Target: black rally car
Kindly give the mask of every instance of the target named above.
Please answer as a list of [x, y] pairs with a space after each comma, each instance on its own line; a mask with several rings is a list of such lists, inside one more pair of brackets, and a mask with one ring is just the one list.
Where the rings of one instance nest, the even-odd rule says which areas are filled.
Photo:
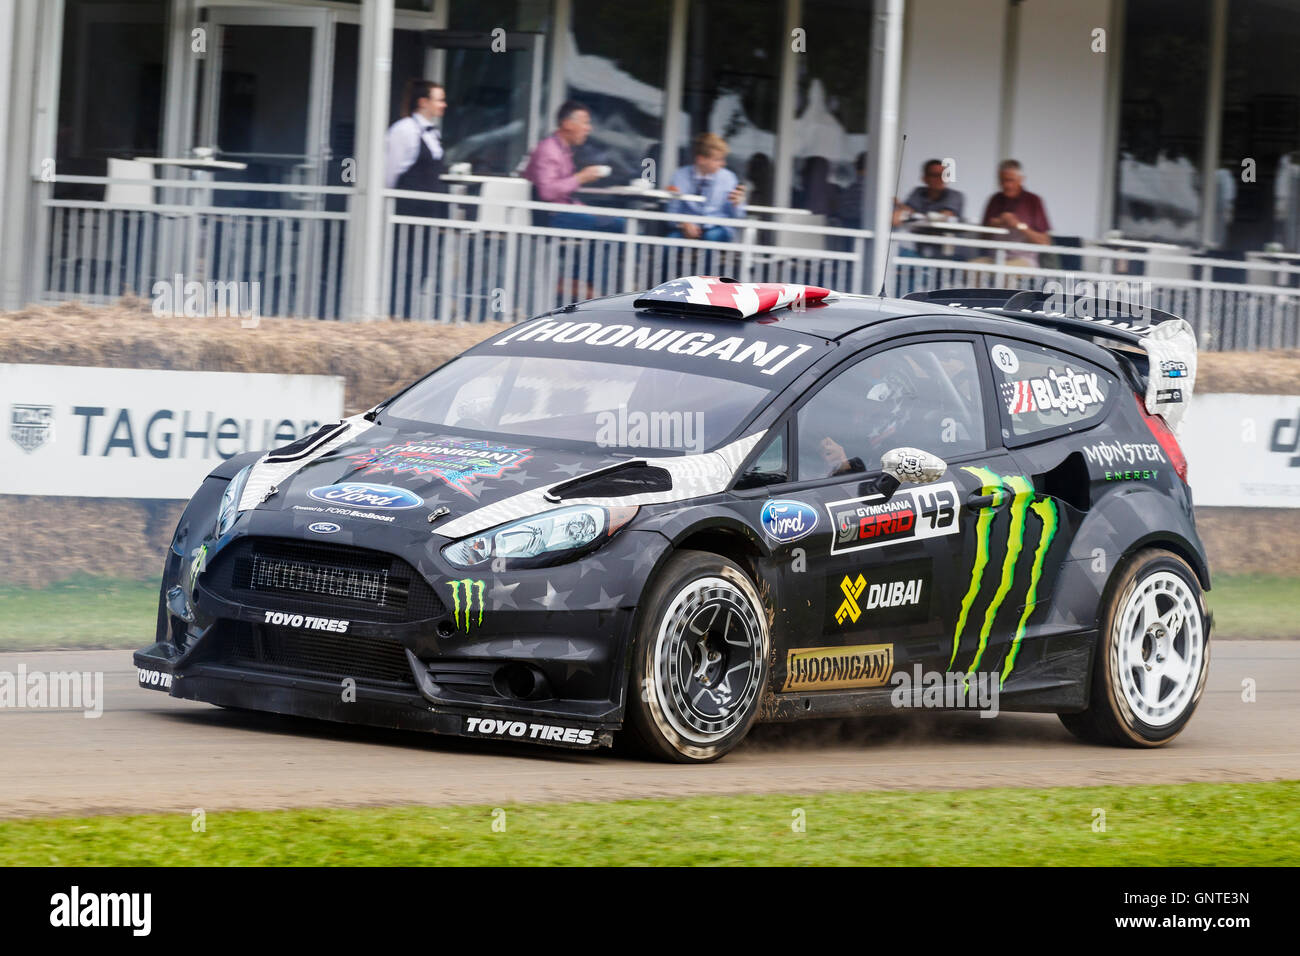
[[370, 411], [264, 455], [234, 457], [205, 480], [182, 516], [165, 564], [155, 644], [135, 653], [140, 685], [215, 704], [357, 723], [582, 748], [610, 745], [618, 733], [660, 758], [697, 762], [726, 754], [756, 722], [878, 712], [916, 705], [1052, 712], [1087, 740], [1151, 747], [1174, 738], [1193, 712], [1207, 677], [1210, 621], [1202, 598], [1210, 579], [1175, 429], [1192, 395], [1196, 346], [1188, 323], [1159, 313], [1114, 319], [1038, 294], [959, 289], [896, 300], [695, 276], [640, 293], [572, 305], [502, 331]]

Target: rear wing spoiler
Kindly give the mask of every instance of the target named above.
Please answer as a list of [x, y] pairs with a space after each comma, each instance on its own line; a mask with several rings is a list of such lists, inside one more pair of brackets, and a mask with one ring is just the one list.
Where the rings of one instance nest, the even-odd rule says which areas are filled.
[[[1188, 321], [1163, 311], [1144, 307], [1140, 312], [1116, 309], [1115, 303], [1102, 299], [1054, 294], [1038, 291], [983, 289], [945, 289], [909, 294], [903, 298], [957, 308], [978, 309], [1094, 340], [1123, 358], [1140, 383], [1148, 413], [1162, 417], [1174, 431], [1178, 431], [1192, 397], [1197, 369], [1197, 348], [1194, 330]], [[1133, 359], [1132, 348], [1139, 348], [1145, 353], [1147, 369]]]

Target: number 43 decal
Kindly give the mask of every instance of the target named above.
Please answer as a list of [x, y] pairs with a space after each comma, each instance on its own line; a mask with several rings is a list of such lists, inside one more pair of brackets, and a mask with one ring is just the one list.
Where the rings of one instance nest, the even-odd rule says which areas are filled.
[[956, 497], [952, 492], [946, 489], [941, 489], [932, 493], [921, 491], [916, 492], [916, 499], [919, 506], [921, 517], [929, 522], [929, 529], [934, 530], [946, 528], [952, 524], [956, 516]]

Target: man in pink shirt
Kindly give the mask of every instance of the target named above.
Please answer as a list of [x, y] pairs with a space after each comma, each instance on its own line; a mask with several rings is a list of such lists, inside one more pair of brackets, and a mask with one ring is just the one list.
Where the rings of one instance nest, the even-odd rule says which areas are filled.
[[[558, 109], [556, 132], [540, 141], [534, 149], [522, 176], [533, 183], [535, 198], [542, 202], [578, 204], [572, 195], [578, 188], [603, 178], [607, 173], [601, 166], [590, 165], [575, 171], [573, 149], [585, 143], [592, 129], [590, 111], [583, 103], [569, 100]], [[546, 224], [554, 227], [606, 231], [621, 231], [623, 225], [620, 219], [581, 213], [550, 213]]]

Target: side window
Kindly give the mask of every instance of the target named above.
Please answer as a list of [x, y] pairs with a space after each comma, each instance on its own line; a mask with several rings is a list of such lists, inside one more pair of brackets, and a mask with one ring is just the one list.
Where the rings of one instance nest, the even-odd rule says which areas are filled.
[[736, 488], [740, 489], [758, 487], [785, 482], [789, 480], [786, 451], [786, 431], [782, 430], [769, 440], [765, 448], [745, 471], [736, 483]]
[[1044, 347], [1014, 340], [990, 339], [990, 357], [1000, 403], [1004, 437], [1022, 437], [1088, 426], [1097, 422], [1120, 387], [1118, 381], [1103, 370], [1081, 359]]
[[974, 345], [963, 342], [923, 342], [904, 345], [871, 355], [846, 369], [813, 396], [798, 412], [798, 480], [877, 470], [882, 455], [894, 447], [915, 447], [946, 458], [985, 450], [984, 415]]

